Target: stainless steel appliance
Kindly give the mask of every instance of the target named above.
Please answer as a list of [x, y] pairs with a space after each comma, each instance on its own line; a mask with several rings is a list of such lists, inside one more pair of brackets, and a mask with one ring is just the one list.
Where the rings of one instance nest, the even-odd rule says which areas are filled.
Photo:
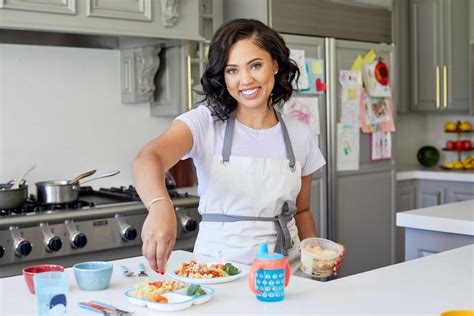
[[[40, 204], [33, 195], [17, 209], [0, 209], [0, 277], [21, 274], [24, 267], [42, 263], [52, 263], [68, 266], [81, 261], [98, 260], [110, 260], [141, 255], [141, 230], [147, 211], [134, 188], [135, 187], [103, 188], [94, 191], [91, 187], [82, 187], [77, 202], [62, 204]], [[197, 210], [199, 197], [169, 189], [169, 193], [175, 207], [178, 223], [176, 249], [192, 250], [197, 233], [200, 216]]]
[[[343, 40], [336, 39], [284, 34], [284, 38], [288, 46], [292, 49], [304, 50], [306, 58], [324, 59], [327, 87], [326, 93], [318, 95], [320, 126], [319, 145], [327, 162], [327, 166], [314, 174], [312, 184], [311, 209], [318, 227], [318, 234], [345, 245], [347, 254], [338, 275], [345, 276], [370, 270], [394, 263], [395, 226], [394, 222], [395, 202], [395, 165], [393, 160], [370, 161], [370, 134], [360, 133], [360, 143], [359, 170], [349, 171], [337, 171], [337, 145], [339, 141], [336, 128], [341, 116], [341, 91], [339, 81], [339, 70], [350, 70], [356, 57], [374, 49], [390, 67], [390, 82], [392, 89], [392, 95], [397, 96], [394, 81], [393, 45], [380, 43]], [[301, 94], [296, 93], [297, 97], [315, 97], [315, 95]]]

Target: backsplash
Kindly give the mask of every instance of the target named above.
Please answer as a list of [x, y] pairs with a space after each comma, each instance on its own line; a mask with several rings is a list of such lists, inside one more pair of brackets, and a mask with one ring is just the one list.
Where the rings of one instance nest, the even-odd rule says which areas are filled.
[[150, 117], [148, 104], [125, 105], [120, 103], [120, 79], [119, 70], [120, 52], [115, 50], [13, 45], [0, 45], [0, 184], [18, 176], [34, 162], [38, 165], [27, 178], [30, 193], [35, 193], [34, 183], [41, 180], [58, 179], [69, 179], [89, 169], [97, 169], [97, 174], [115, 170], [121, 170], [120, 175], [99, 180], [90, 184], [95, 187], [115, 186], [132, 184], [131, 162], [142, 146], [167, 128], [172, 118]]
[[[398, 114], [396, 127], [395, 154], [397, 165], [407, 165], [419, 164], [416, 157], [418, 149], [425, 145], [432, 145], [441, 151], [440, 164], [446, 161], [451, 161], [457, 159], [457, 153], [442, 151], [448, 140], [456, 140], [456, 134], [444, 132], [444, 124], [448, 121], [469, 121], [474, 125], [474, 117], [467, 115], [450, 115], [429, 113], [429, 114], [410, 113], [408, 114]], [[461, 135], [462, 139], [467, 139], [474, 140], [474, 133], [465, 133]]]

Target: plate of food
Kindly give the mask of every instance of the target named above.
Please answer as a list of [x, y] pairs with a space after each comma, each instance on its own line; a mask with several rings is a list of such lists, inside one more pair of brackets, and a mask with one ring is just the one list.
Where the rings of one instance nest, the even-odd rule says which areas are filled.
[[199, 263], [194, 260], [191, 261], [182, 263], [170, 272], [167, 274], [170, 276], [181, 281], [197, 284], [213, 284], [229, 282], [237, 279], [248, 274], [248, 267], [231, 262], [219, 263]]
[[136, 284], [134, 288], [127, 290], [124, 294], [130, 303], [137, 306], [146, 307], [153, 310], [170, 312], [183, 310], [191, 307], [194, 305], [198, 305], [206, 303], [210, 300], [214, 293], [213, 289], [209, 287], [196, 284], [189, 284], [169, 279], [165, 281], [149, 282], [148, 280]]

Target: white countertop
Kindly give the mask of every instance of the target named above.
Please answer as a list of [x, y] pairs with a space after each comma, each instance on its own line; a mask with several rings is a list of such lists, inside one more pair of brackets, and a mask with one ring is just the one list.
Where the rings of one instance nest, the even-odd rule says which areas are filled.
[[[425, 314], [438, 315], [443, 311], [455, 309], [474, 309], [473, 271], [474, 265], [474, 245], [463, 247], [426, 257], [355, 275], [324, 283], [297, 277], [292, 277], [285, 293], [285, 298], [282, 302], [272, 303], [259, 302], [251, 293], [248, 286], [248, 281], [245, 277], [229, 283], [209, 285], [215, 289], [215, 294], [209, 302], [174, 314], [187, 315], [198, 315], [212, 314], [216, 315], [233, 314], [249, 315], [258, 314], [282, 314], [287, 315], [340, 313], [345, 314], [359, 313], [370, 314], [390, 313], [397, 314]], [[70, 279], [70, 285], [68, 297], [68, 315], [100, 315], [77, 307], [79, 301], [96, 300], [111, 304], [125, 310], [134, 311], [134, 315], [162, 315], [166, 314], [129, 304], [123, 295], [124, 291], [144, 279], [136, 277], [126, 278], [120, 275], [119, 264], [126, 264], [130, 270], [136, 271], [137, 263], [146, 261], [142, 256], [114, 261], [114, 273], [109, 289], [92, 292], [82, 291], [77, 287], [71, 268], [66, 269]], [[29, 293], [22, 276], [0, 279], [0, 315], [36, 315], [36, 298]], [[173, 267], [182, 262], [196, 258], [192, 253], [181, 251], [173, 251], [168, 267]], [[165, 277], [149, 271], [149, 281], [161, 280]]]
[[397, 181], [410, 180], [418, 180], [416, 179], [425, 180], [451, 181], [460, 182], [469, 182], [474, 183], [474, 171], [466, 170], [460, 170], [458, 171], [441, 169], [440, 167], [430, 168], [426, 168], [419, 165], [403, 165], [397, 166], [397, 170], [396, 177]]
[[474, 200], [468, 200], [459, 202], [403, 212], [397, 212], [396, 219], [397, 226], [450, 233], [460, 234], [474, 236]]

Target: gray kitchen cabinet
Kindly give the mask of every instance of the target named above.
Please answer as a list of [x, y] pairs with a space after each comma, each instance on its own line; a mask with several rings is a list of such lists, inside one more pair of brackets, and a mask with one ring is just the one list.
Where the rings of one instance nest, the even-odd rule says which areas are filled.
[[416, 181], [416, 192], [417, 190], [416, 208], [423, 208], [445, 204], [446, 184], [442, 181], [423, 180], [421, 181]]
[[[406, 211], [416, 209], [416, 195], [415, 184], [413, 180], [408, 180], [404, 181], [397, 181], [397, 212]], [[396, 263], [405, 262], [405, 231], [403, 227], [396, 227]]]
[[448, 250], [465, 246], [472, 244], [474, 241], [474, 236], [426, 230], [421, 229], [405, 228], [405, 261], [416, 259]]
[[469, 62], [469, 0], [410, 0], [410, 34], [411, 84], [411, 110], [415, 111], [444, 112], [468, 112], [469, 98], [469, 74], [467, 66]]
[[395, 54], [395, 66], [397, 70], [396, 80], [398, 89], [394, 91], [397, 95], [398, 99], [397, 113], [406, 113], [410, 111], [410, 88], [409, 79], [410, 75], [409, 38], [409, 3], [405, 0], [393, 0], [392, 17], [392, 32]]
[[397, 211], [403, 211], [423, 208], [474, 199], [474, 182], [445, 181], [417, 179], [418, 180], [410, 180], [398, 181], [397, 186]]
[[474, 43], [474, 0], [470, 0], [469, 5], [469, 15], [470, 33], [470, 42], [473, 43]]
[[204, 39], [200, 41], [190, 41], [177, 46], [165, 47], [160, 53], [160, 67], [155, 77], [156, 90], [154, 95], [153, 100], [150, 104], [150, 114], [153, 116], [176, 116], [194, 108], [202, 98], [197, 92], [201, 91], [200, 80], [205, 70], [207, 63], [207, 53], [210, 41], [215, 31], [222, 24], [223, 18], [223, 0], [199, 0], [200, 29]]
[[189, 0], [176, 1], [176, 7], [170, 1], [166, 7], [162, 8], [166, 1], [140, 0], [103, 0], [99, 1], [93, 0], [52, 0], [44, 1], [0, 0], [0, 28], [82, 34], [152, 37], [168, 39], [201, 40], [200, 28], [201, 22], [198, 12], [201, 1]]

